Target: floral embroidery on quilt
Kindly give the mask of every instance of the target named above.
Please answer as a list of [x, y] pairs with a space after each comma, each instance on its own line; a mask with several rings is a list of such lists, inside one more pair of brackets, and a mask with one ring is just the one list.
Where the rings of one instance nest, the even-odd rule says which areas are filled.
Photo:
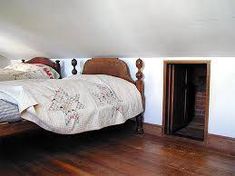
[[49, 108], [49, 110], [54, 111], [62, 111], [66, 118], [65, 122], [67, 126], [73, 118], [76, 122], [78, 122], [79, 118], [79, 114], [78, 111], [85, 108], [85, 107], [80, 101], [80, 96], [81, 95], [77, 94], [74, 96], [72, 96], [70, 95], [61, 88], [60, 88], [56, 90], [55, 89], [55, 93], [51, 102], [51, 104]]
[[122, 112], [122, 111], [120, 103], [124, 102], [118, 98], [116, 94], [112, 89], [105, 85], [97, 84], [93, 84], [93, 86], [88, 86], [90, 87], [90, 91], [92, 95], [96, 102], [97, 106], [113, 105], [112, 106], [113, 111], [113, 115], [117, 112], [123, 113]]

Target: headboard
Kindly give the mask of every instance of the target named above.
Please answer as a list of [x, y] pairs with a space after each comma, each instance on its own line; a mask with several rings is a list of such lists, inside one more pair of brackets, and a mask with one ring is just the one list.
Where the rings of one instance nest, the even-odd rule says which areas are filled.
[[40, 57], [36, 57], [31, 59], [27, 61], [26, 62], [23, 58], [22, 62], [24, 63], [37, 64], [43, 64], [51, 67], [55, 70], [60, 74], [60, 78], [61, 76], [61, 71], [60, 62], [61, 61], [57, 60], [55, 62], [49, 59], [50, 58]]
[[116, 58], [94, 58], [85, 62], [82, 74], [104, 74], [118, 77], [126, 80], [130, 82], [134, 83], [133, 79], [131, 78], [129, 68], [125, 62]]
[[[143, 61], [140, 59], [139, 58], [136, 62], [136, 66], [138, 70], [138, 73], [137, 71], [136, 76], [137, 80], [135, 81], [132, 79], [130, 73], [128, 65], [123, 61], [117, 58], [94, 58], [87, 60], [84, 65], [82, 74], [104, 74], [113, 76], [121, 78], [130, 82], [136, 85], [137, 88], [140, 92], [144, 100], [144, 86], [142, 78], [143, 78], [142, 67], [143, 69]], [[77, 65], [77, 61], [78, 60], [74, 59], [72, 61], [73, 71], [72, 69], [72, 74], [75, 75], [77, 74], [76, 65]]]

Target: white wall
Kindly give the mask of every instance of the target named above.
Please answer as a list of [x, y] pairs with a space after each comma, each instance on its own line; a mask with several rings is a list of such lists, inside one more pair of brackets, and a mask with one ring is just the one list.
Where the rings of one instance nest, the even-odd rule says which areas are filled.
[[69, 57], [91, 57], [106, 56], [129, 57], [137, 57], [202, 56], [235, 56], [235, 0], [125, 0], [68, 0], [37, 0], [0, 0], [0, 54], [9, 57], [18, 59], [29, 58], [35, 56], [58, 57], [62, 58]]
[[209, 132], [215, 134], [219, 134], [232, 137], [235, 137], [235, 98], [235, 62], [235, 58], [216, 58], [212, 60], [211, 71], [211, 88], [210, 109], [210, 113]]
[[0, 68], [3, 68], [11, 63], [11, 61], [5, 57], [4, 57], [0, 55]]
[[[210, 94], [209, 117], [209, 128], [208, 126], [209, 133], [227, 136], [235, 138], [235, 71], [235, 58], [211, 58], [207, 57], [203, 58], [191, 58], [193, 57], [176, 58], [170, 57], [172, 58], [142, 58], [145, 64], [144, 71], [145, 92], [146, 100], [145, 122], [150, 123], [162, 125], [162, 110], [163, 88], [163, 61], [166, 60], [211, 60], [211, 73]], [[121, 58], [128, 63], [133, 78], [135, 78], [136, 69], [135, 66], [135, 62], [137, 58]], [[68, 67], [65, 72], [67, 76], [71, 74], [71, 59], [67, 59], [62, 61]], [[81, 63], [78, 63], [82, 65], [86, 59], [76, 59]], [[79, 66], [77, 69], [80, 70]]]

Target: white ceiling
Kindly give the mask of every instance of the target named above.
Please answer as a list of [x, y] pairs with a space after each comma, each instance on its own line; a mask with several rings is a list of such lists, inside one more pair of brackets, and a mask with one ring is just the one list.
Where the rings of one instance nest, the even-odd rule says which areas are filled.
[[88, 57], [107, 56], [130, 57], [147, 57], [170, 56], [235, 56], [235, 0], [0, 0], [0, 54], [11, 59], [37, 56], [62, 57]]

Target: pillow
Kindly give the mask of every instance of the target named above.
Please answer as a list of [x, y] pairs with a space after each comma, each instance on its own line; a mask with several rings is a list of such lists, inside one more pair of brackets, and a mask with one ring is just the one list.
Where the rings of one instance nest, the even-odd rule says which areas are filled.
[[58, 79], [60, 76], [58, 72], [57, 74], [57, 71], [50, 67], [46, 65], [42, 64], [36, 64], [20, 63], [16, 63], [18, 64], [13, 64], [9, 66], [5, 67], [5, 69], [8, 69], [18, 71], [29, 73], [33, 73], [40, 72], [42, 73], [47, 77], [51, 79]]
[[43, 64], [34, 64], [32, 65], [36, 65], [36, 66], [41, 68], [46, 72], [48, 76], [50, 76], [51, 79], [59, 79], [60, 77], [59, 73], [51, 67]]

